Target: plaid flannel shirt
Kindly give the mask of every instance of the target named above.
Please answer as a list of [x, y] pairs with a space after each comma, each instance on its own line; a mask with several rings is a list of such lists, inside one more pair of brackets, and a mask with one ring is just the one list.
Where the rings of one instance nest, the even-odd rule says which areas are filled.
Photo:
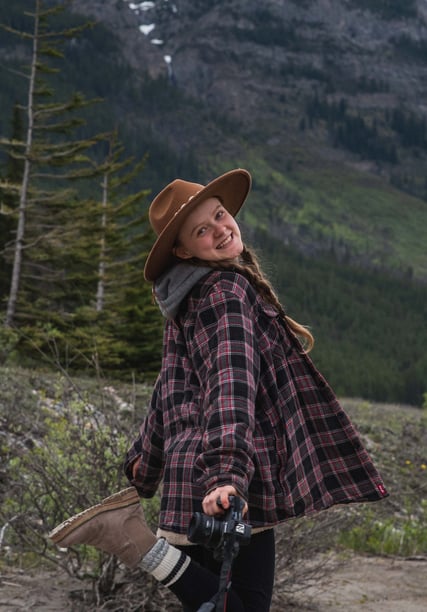
[[[143, 497], [152, 497], [162, 481], [160, 529], [185, 534], [193, 512], [201, 510], [201, 501], [207, 492], [221, 485], [232, 484], [249, 503], [249, 522], [255, 527], [274, 525], [289, 518], [309, 514], [336, 504], [379, 500], [387, 495], [383, 482], [353, 426], [330, 387], [275, 309], [264, 302], [245, 277], [233, 271], [213, 271], [196, 284], [184, 302], [175, 321], [166, 321], [162, 367], [154, 389], [148, 413], [141, 427], [139, 436], [128, 451], [124, 471]], [[136, 475], [131, 468], [138, 459]]]

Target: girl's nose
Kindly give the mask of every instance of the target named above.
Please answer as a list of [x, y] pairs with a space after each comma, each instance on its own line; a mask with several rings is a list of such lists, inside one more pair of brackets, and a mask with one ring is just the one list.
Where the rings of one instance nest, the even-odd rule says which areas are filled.
[[216, 237], [220, 236], [224, 233], [225, 229], [225, 227], [223, 223], [222, 223], [219, 222], [214, 225], [214, 233]]

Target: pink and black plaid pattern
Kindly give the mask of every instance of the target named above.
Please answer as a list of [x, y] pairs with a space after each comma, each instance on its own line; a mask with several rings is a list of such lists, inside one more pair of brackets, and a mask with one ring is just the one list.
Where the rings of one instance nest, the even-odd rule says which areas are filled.
[[[152, 496], [162, 481], [160, 528], [185, 534], [193, 511], [201, 511], [201, 500], [207, 492], [222, 484], [233, 484], [249, 505], [249, 519], [253, 526], [273, 525], [292, 517], [306, 515], [336, 504], [379, 500], [387, 495], [383, 482], [352, 424], [327, 383], [273, 307], [265, 303], [241, 274], [228, 271], [214, 271], [198, 282], [182, 306], [176, 322], [166, 322], [162, 367], [153, 394], [149, 412], [141, 427], [140, 435], [127, 453], [125, 467], [128, 477], [144, 497]], [[140, 463], [134, 479], [132, 475], [132, 465], [139, 458]]]

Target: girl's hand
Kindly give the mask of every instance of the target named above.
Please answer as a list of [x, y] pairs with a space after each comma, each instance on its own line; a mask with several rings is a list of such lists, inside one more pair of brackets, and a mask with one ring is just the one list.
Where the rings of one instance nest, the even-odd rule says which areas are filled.
[[[203, 510], [206, 515], [212, 516], [225, 513], [223, 512], [231, 506], [228, 498], [230, 495], [234, 496], [238, 496], [237, 492], [234, 486], [230, 485], [225, 485], [215, 489], [205, 496], [202, 503]], [[243, 511], [244, 516], [247, 512], [249, 510], [246, 502]], [[221, 505], [217, 505], [219, 501]]]

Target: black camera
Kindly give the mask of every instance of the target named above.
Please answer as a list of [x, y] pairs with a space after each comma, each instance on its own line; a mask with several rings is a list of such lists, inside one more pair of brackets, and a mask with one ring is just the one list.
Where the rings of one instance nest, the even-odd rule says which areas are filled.
[[220, 549], [229, 539], [239, 545], [245, 545], [249, 543], [251, 535], [251, 526], [243, 521], [242, 512], [245, 504], [243, 500], [236, 496], [229, 496], [230, 506], [226, 511], [223, 517], [217, 518], [197, 512], [193, 514], [188, 530], [188, 539], [193, 543], [200, 544], [213, 549]]

